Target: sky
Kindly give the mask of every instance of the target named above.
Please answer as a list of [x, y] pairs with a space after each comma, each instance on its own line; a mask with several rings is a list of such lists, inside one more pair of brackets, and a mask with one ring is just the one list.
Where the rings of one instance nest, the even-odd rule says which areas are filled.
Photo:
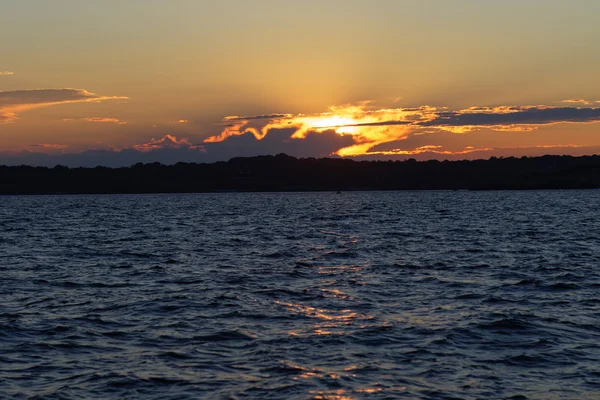
[[299, 157], [349, 157], [359, 159], [460, 159], [552, 154], [600, 154], [600, 23], [600, 2], [595, 0], [517, 0], [491, 1], [469, 0], [380, 0], [371, 2], [350, 0], [125, 0], [0, 0], [0, 164], [25, 164], [122, 165], [138, 162], [216, 161], [238, 156], [285, 153]]

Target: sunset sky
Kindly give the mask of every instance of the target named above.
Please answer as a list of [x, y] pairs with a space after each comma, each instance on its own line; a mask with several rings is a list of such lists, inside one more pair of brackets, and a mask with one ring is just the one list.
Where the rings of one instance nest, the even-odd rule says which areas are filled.
[[123, 163], [138, 161], [214, 161], [237, 156], [284, 153], [302, 157], [336, 156], [385, 159], [453, 159], [552, 154], [600, 154], [600, 0], [508, 0], [498, 1], [358, 0], [254, 0], [101, 0], [3, 0], [0, 5], [0, 162], [47, 162], [46, 153], [61, 157], [78, 153], [77, 158], [120, 155]]

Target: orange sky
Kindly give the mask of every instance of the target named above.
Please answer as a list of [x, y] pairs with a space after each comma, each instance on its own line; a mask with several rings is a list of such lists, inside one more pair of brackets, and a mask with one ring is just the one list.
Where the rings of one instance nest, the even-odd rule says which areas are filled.
[[238, 155], [269, 154], [283, 151], [299, 156], [328, 156], [390, 158], [487, 158], [493, 155], [591, 154], [600, 149], [600, 80], [596, 77], [600, 62], [600, 2], [583, 0], [566, 3], [558, 0], [487, 2], [474, 1], [436, 2], [382, 0], [376, 5], [359, 1], [241, 1], [143, 0], [90, 2], [63, 0], [49, 2], [32, 0], [4, 5], [0, 18], [0, 159], [22, 152], [65, 154], [92, 150], [119, 151], [125, 149], [148, 153], [163, 148], [185, 151], [188, 158], [196, 151], [198, 161], [212, 161]]

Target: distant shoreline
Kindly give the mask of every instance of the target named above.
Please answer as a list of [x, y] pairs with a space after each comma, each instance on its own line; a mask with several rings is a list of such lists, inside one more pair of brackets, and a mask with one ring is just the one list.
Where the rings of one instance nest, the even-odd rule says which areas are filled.
[[[213, 194], [217, 195], [222, 194], [296, 194], [309, 193], [336, 194], [336, 190], [259, 190], [233, 191], [207, 191], [185, 192], [84, 192], [49, 192], [7, 193], [0, 193], [0, 198], [4, 197], [21, 196], [112, 196], [121, 195], [125, 196], [132, 195], [190, 195]], [[600, 187], [594, 188], [543, 188], [521, 189], [461, 189], [457, 190], [453, 189], [379, 189], [375, 190], [367, 189], [353, 189], [342, 191], [341, 194], [348, 193], [377, 192], [459, 192], [463, 193], [467, 192], [471, 193], [476, 192], [524, 192], [547, 191], [589, 191], [600, 190]]]
[[263, 156], [244, 158], [234, 158], [229, 161], [209, 164], [179, 163], [174, 165], [150, 164], [137, 164], [127, 168], [110, 168], [104, 167], [86, 168], [11, 166], [0, 166], [0, 194], [6, 195], [125, 194], [263, 192], [327, 192], [413, 190], [525, 190], [548, 189], [587, 189], [600, 188], [600, 156], [559, 156], [491, 158], [487, 160], [453, 161], [356, 161], [348, 159], [314, 158], [299, 159], [281, 154], [276, 156]]

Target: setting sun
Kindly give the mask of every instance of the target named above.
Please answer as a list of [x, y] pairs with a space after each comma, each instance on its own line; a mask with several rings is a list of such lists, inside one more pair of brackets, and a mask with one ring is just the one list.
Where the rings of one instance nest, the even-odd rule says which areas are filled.
[[303, 122], [313, 130], [333, 129], [339, 134], [353, 134], [357, 132], [357, 128], [353, 126], [349, 126], [358, 123], [351, 118], [339, 116], [338, 115], [328, 116], [324, 115], [323, 117], [314, 117], [308, 118]]

